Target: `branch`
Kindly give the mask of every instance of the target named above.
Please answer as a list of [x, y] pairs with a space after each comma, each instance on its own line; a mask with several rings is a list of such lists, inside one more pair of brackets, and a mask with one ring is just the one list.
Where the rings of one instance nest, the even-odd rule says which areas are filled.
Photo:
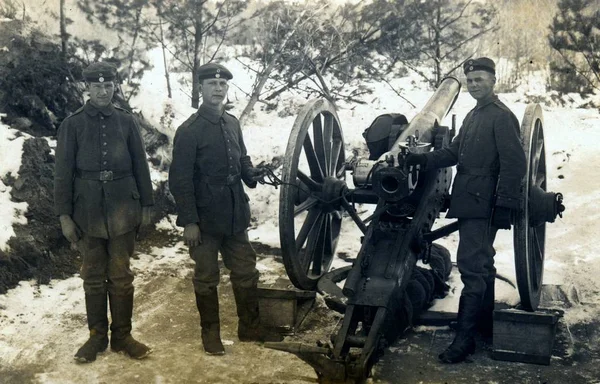
[[379, 78], [388, 85], [397, 95], [398, 96], [407, 102], [414, 108], [416, 109], [417, 107], [409, 100], [400, 94], [391, 84], [388, 80], [382, 77]]

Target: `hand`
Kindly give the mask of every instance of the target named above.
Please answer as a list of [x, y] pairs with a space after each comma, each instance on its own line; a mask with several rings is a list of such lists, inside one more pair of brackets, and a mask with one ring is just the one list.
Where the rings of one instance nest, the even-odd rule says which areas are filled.
[[151, 224], [152, 216], [152, 207], [150, 206], [143, 206], [142, 209], [142, 217], [140, 225], [143, 228], [148, 226]]
[[419, 165], [421, 169], [425, 168], [427, 164], [427, 158], [425, 154], [419, 153], [409, 153], [406, 158], [405, 163], [408, 166], [414, 166]]
[[492, 222], [493, 226], [499, 229], [511, 229], [511, 223], [512, 209], [505, 207], [500, 206], [496, 206], [493, 213]]
[[256, 168], [257, 167], [252, 167], [248, 169], [248, 174], [251, 180], [254, 181], [261, 181], [268, 173], [268, 169], [262, 167]]
[[61, 215], [60, 217], [61, 229], [63, 234], [68, 241], [72, 243], [76, 243], [80, 240], [81, 236], [81, 232], [77, 225], [72, 219], [70, 215]]
[[183, 235], [184, 241], [190, 248], [197, 246], [202, 243], [201, 232], [198, 223], [192, 223], [185, 226]]

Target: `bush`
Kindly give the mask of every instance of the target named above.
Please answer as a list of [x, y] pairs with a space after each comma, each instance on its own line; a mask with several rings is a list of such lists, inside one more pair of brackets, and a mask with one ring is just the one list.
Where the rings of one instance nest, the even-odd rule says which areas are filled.
[[9, 118], [16, 116], [27, 116], [34, 124], [31, 134], [38, 135], [54, 134], [59, 123], [66, 117], [82, 105], [83, 100], [81, 86], [73, 79], [81, 77], [81, 66], [77, 63], [65, 61], [58, 47], [50, 42], [29, 41], [18, 35], [12, 39], [7, 56], [0, 65], [0, 103], [3, 107], [3, 112], [8, 113]]

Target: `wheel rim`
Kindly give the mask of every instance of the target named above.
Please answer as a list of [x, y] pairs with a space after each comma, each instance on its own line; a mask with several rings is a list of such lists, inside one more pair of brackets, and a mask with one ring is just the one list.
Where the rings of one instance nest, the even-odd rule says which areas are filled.
[[[342, 209], [334, 199], [345, 189], [345, 167], [344, 142], [340, 124], [334, 105], [325, 99], [314, 99], [303, 107], [295, 121], [287, 146], [283, 167], [279, 212], [279, 227], [283, 259], [288, 276], [294, 285], [300, 289], [315, 290], [318, 279], [329, 270], [335, 251], [341, 227]], [[310, 190], [310, 194], [304, 194], [305, 198], [298, 202], [298, 189], [297, 184], [303, 191]], [[323, 201], [334, 201], [327, 204]]]
[[530, 215], [532, 195], [532, 188], [539, 187], [546, 192], [546, 166], [542, 111], [538, 103], [527, 107], [523, 120], [521, 128], [523, 144], [527, 161], [527, 171], [523, 181], [523, 197], [520, 210], [515, 223], [514, 238], [515, 264], [518, 290], [520, 295], [522, 308], [531, 311], [535, 311], [539, 304], [542, 286], [545, 254], [545, 241], [546, 223], [533, 226], [530, 219]]

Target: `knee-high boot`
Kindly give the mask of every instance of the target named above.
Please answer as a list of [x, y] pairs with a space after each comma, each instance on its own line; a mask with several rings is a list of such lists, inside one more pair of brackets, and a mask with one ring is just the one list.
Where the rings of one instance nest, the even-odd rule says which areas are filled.
[[493, 335], [493, 313], [495, 306], [495, 275], [486, 279], [486, 289], [481, 306], [481, 308], [479, 312], [479, 316], [477, 324], [477, 329], [480, 333], [484, 339], [491, 339]]
[[220, 325], [219, 308], [218, 293], [216, 288], [213, 288], [209, 294], [202, 295], [196, 294], [196, 304], [200, 315], [201, 335], [203, 345], [205, 352], [209, 355], [224, 355], [225, 351], [220, 336]]
[[97, 354], [105, 351], [108, 345], [107, 295], [105, 294], [86, 295], [85, 297], [87, 320], [90, 333], [90, 337], [76, 353], [74, 357], [77, 362], [84, 363], [95, 362]]
[[262, 342], [269, 341], [275, 342], [283, 340], [283, 335], [268, 329], [260, 325], [259, 317], [258, 296], [258, 292], [257, 287], [248, 288], [233, 286], [233, 288], [239, 320], [238, 325], [238, 337], [241, 342], [256, 341]]
[[151, 352], [150, 348], [134, 339], [131, 334], [132, 327], [133, 297], [133, 293], [126, 295], [119, 295], [109, 294], [110, 307], [112, 316], [111, 331], [111, 349], [116, 352], [122, 352], [136, 359], [141, 359], [147, 357]]
[[474, 335], [481, 303], [480, 297], [466, 296], [461, 296], [459, 304], [457, 331], [454, 341], [451, 344], [444, 352], [439, 355], [439, 358], [442, 363], [457, 363], [465, 360], [467, 356], [474, 353], [476, 345], [475, 344]]

